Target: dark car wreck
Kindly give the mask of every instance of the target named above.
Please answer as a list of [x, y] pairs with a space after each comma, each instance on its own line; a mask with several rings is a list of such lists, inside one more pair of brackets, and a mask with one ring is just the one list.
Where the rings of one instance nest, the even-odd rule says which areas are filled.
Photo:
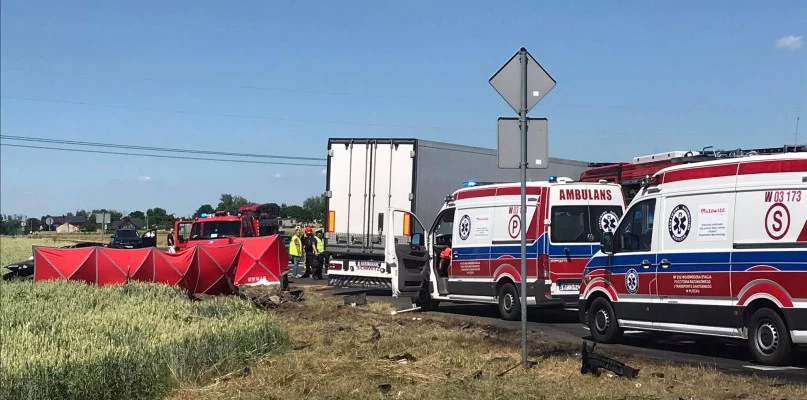
[[143, 239], [138, 235], [136, 230], [132, 229], [117, 229], [112, 236], [108, 247], [112, 248], [127, 249], [141, 248], [144, 247]]
[[[32, 255], [30, 258], [7, 265], [6, 268], [10, 271], [2, 276], [2, 280], [13, 280], [11, 279], [28, 280], [33, 279], [34, 273], [34, 259]], [[83, 242], [72, 245], [60, 247], [63, 248], [71, 248], [94, 247], [105, 247], [104, 243], [90, 242]]]

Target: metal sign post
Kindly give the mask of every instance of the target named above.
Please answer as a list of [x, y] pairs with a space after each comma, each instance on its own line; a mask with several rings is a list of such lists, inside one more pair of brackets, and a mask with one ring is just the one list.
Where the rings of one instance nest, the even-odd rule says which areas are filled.
[[520, 50], [521, 74], [521, 104], [520, 115], [521, 141], [521, 156], [520, 160], [521, 178], [521, 197], [520, 202], [521, 222], [521, 285], [520, 290], [522, 340], [522, 365], [527, 366], [527, 351], [526, 347], [527, 337], [527, 282], [526, 247], [527, 216], [526, 209], [526, 188], [527, 154], [527, 64], [526, 49], [522, 47]]
[[[521, 353], [523, 367], [528, 365], [526, 344], [527, 340], [527, 282], [526, 237], [527, 229], [526, 176], [527, 168], [548, 168], [548, 156], [534, 156], [535, 163], [531, 166], [528, 162], [528, 121], [527, 114], [533, 106], [539, 102], [556, 84], [554, 80], [533, 58], [523, 47], [488, 80], [494, 88], [519, 115], [520, 137], [518, 149], [521, 186], [520, 228], [521, 256], [520, 299], [522, 336], [521, 341], [522, 349]], [[502, 124], [500, 117], [499, 130], [499, 168], [512, 168], [512, 163], [507, 162], [508, 157], [502, 155], [515, 152], [515, 146], [507, 146], [508, 141], [502, 141], [502, 137], [506, 135], [501, 128], [507, 124]], [[546, 147], [548, 129], [538, 129], [539, 133], [536, 137], [537, 142], [543, 140], [543, 149], [538, 149], [538, 154], [548, 154]], [[545, 118], [542, 127], [546, 127]]]

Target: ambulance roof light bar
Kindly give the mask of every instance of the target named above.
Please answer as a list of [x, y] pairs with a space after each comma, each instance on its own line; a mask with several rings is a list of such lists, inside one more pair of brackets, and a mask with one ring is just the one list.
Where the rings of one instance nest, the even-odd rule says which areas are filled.
[[574, 182], [574, 180], [570, 178], [566, 177], [549, 176], [548, 178], [548, 182], [551, 183], [570, 183]]
[[505, 182], [480, 182], [472, 180], [464, 182], [463, 183], [463, 187], [473, 187], [489, 185], [500, 184], [507, 183]]

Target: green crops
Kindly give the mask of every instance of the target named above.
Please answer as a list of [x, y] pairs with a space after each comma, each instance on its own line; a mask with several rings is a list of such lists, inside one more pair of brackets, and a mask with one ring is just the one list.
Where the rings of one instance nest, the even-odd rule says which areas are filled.
[[0, 283], [0, 399], [138, 399], [163, 397], [180, 385], [198, 385], [243, 367], [257, 358], [282, 351], [288, 341], [268, 314], [237, 298], [223, 297], [202, 301], [191, 301], [181, 290], [161, 285], [137, 283], [99, 288], [75, 281]]

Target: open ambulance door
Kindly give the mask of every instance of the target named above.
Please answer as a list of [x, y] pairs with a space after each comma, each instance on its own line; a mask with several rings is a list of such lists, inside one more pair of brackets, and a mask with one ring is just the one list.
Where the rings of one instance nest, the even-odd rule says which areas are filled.
[[428, 276], [429, 253], [423, 226], [415, 215], [405, 211], [396, 209], [388, 209], [382, 229], [385, 235], [385, 262], [392, 275], [392, 291], [393, 297], [417, 297]]
[[174, 237], [175, 249], [179, 250], [187, 248], [187, 242], [190, 236], [191, 228], [194, 220], [177, 220], [174, 224]]

